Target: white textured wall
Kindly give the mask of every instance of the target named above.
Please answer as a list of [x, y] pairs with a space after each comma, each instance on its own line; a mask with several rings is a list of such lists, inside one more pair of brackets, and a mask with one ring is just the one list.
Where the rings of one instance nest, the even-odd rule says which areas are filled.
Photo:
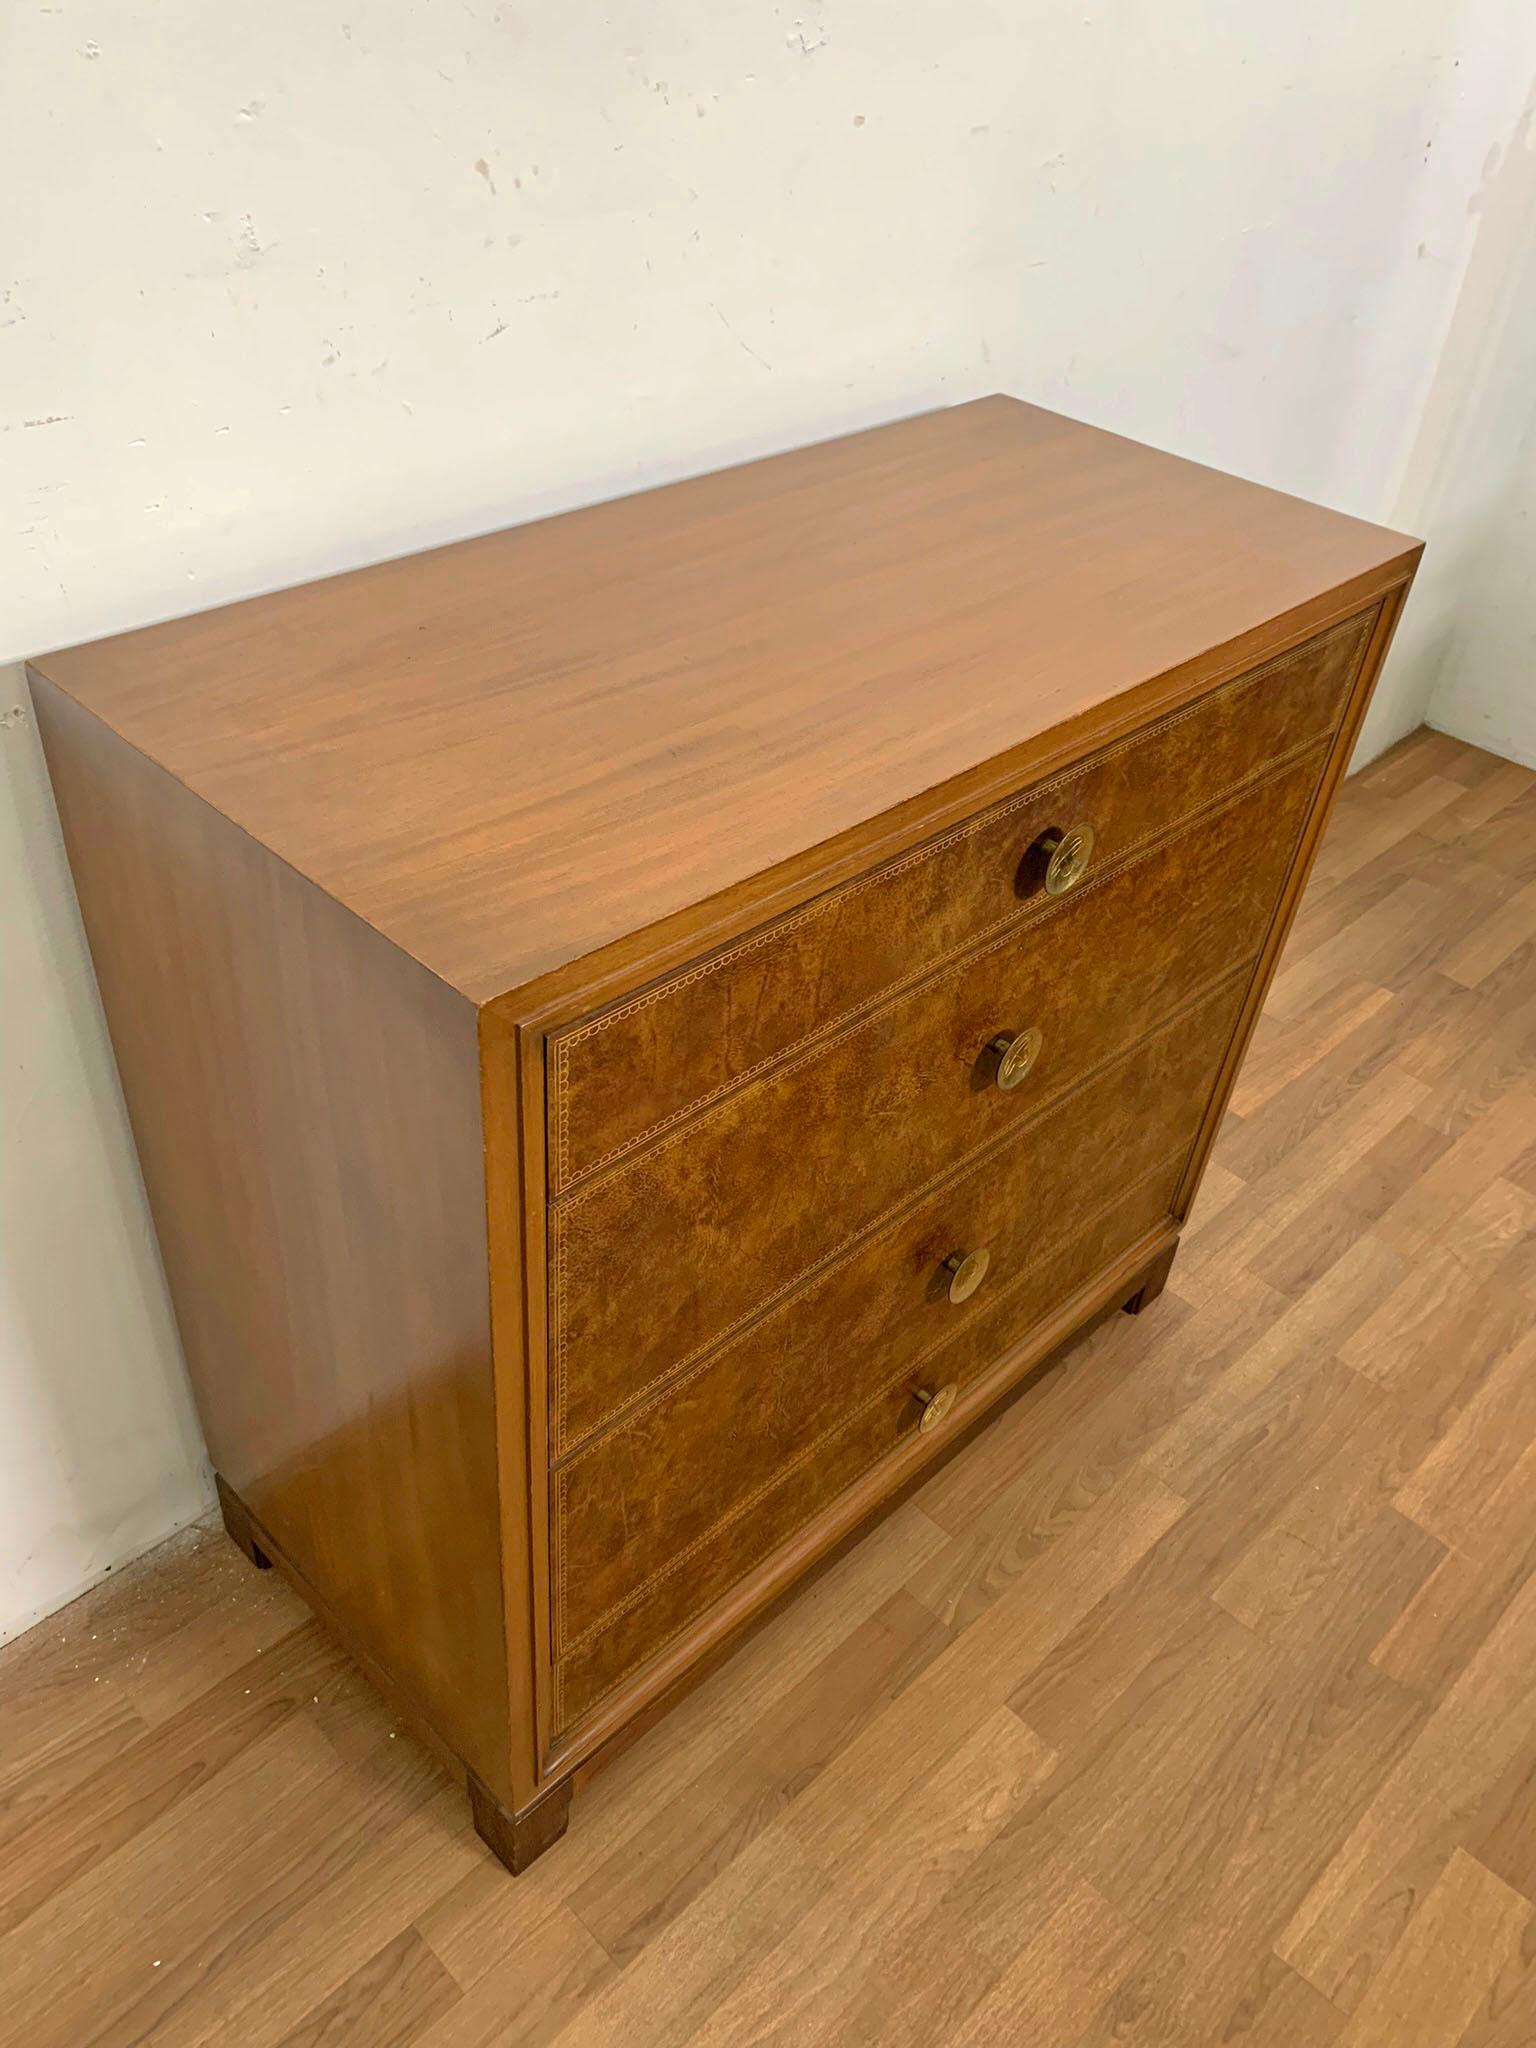
[[26, 1626], [204, 1509], [208, 1496], [205, 1462], [48, 786], [21, 679], [13, 670], [0, 697], [0, 1637]]
[[[1536, 85], [1525, 70], [1525, 104], [1507, 136], [1490, 146], [1467, 204], [1466, 250], [1445, 340], [1412, 432], [1398, 497], [1402, 521], [1431, 540], [1386, 681], [1386, 719], [1422, 719], [1486, 748], [1536, 765], [1536, 594], [1531, 553], [1536, 496]], [[1536, 45], [1535, 7], [1523, 23], [1522, 39]], [[1455, 112], [1464, 124], [1469, 114], [1464, 101]]]
[[[1141, 9], [1099, 0], [616, 0], [602, 8], [440, 0], [275, 0], [251, 10], [187, 0], [31, 0], [0, 11], [0, 73], [10, 82], [0, 172], [0, 660], [998, 387], [1372, 517], [1437, 516], [1414, 460], [1479, 245], [1476, 206], [1490, 154], [1513, 134], [1536, 37], [1525, 0], [1293, 0], [1281, 9], [1187, 0]], [[0, 1630], [57, 1603], [202, 1500], [181, 1379], [26, 716], [5, 725], [6, 1106], [0, 1287]], [[1416, 721], [1426, 660], [1404, 638], [1371, 744]]]
[[[1428, 721], [1440, 729], [1536, 769], [1536, 436], [1535, 432], [1523, 447], [1520, 471], [1489, 532], [1469, 580], [1468, 600], [1428, 706]], [[1536, 353], [1532, 353], [1533, 384], [1536, 380]]]
[[1458, 583], [1426, 709], [1429, 723], [1490, 750], [1536, 768], [1536, 95], [1534, 91], [1510, 145], [1491, 156], [1478, 201], [1478, 253], [1455, 325], [1470, 337], [1471, 373], [1457, 380], [1464, 395], [1451, 437], [1456, 452], [1446, 465], [1460, 484], [1467, 513], [1453, 524], [1459, 546], [1441, 551]]

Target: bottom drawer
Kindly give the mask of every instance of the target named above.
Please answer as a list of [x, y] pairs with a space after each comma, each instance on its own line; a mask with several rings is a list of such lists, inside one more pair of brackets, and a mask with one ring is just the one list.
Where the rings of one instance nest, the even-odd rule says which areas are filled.
[[[923, 1411], [913, 1389], [968, 1385], [1100, 1270], [1164, 1221], [1234, 1021], [1246, 974], [1236, 974], [1043, 1118], [770, 1313], [693, 1374], [581, 1451], [555, 1474], [552, 1557], [556, 1627], [555, 1729], [561, 1732], [650, 1657], [698, 1621], [716, 1600], [916, 1430]], [[958, 1311], [929, 1282], [953, 1235], [956, 1249], [988, 1241], [998, 1253], [986, 1286]]]

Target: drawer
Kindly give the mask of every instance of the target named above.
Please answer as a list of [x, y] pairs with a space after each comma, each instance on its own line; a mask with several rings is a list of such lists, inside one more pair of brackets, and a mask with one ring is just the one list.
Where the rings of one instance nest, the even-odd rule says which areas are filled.
[[[1215, 981], [1252, 961], [1263, 939], [1322, 765], [1322, 744], [1181, 835], [1079, 888], [1065, 911], [1009, 931], [751, 1086], [559, 1203], [550, 1215], [552, 1424], [557, 1455], [713, 1345], [896, 1205], [912, 1199], [941, 1172], [1030, 1117]], [[1032, 1028], [1041, 1032], [1039, 1056], [1020, 1087], [1001, 1089], [991, 1041]]]
[[1041, 893], [1041, 861], [1029, 856], [1045, 833], [1087, 820], [1095, 830], [1094, 864], [1101, 869], [1211, 804], [1258, 772], [1334, 729], [1376, 620], [1374, 610], [1227, 684], [1116, 745], [982, 813], [959, 828], [818, 900], [720, 953], [552, 1039], [550, 1047], [549, 1176], [556, 1191], [636, 1147], [804, 1042], [1019, 917]]
[[[993, 1304], [1004, 1300], [1012, 1326], [1022, 1330], [1060, 1300], [1059, 1258], [1082, 1239], [1100, 1264], [1164, 1217], [1236, 1020], [1244, 982], [1233, 974], [1222, 988], [1169, 1021], [1150, 1039], [869, 1239], [558, 1468], [554, 1500], [556, 1641], [576, 1648], [634, 1605], [652, 1604], [663, 1581], [683, 1580], [665, 1596], [668, 1627], [688, 1617], [718, 1589], [720, 1571], [744, 1572], [762, 1556], [764, 1533], [752, 1502], [778, 1493], [791, 1469], [800, 1477], [790, 1490], [808, 1517], [828, 1498], [822, 1483], [843, 1471], [835, 1447], [850, 1429], [871, 1449], [910, 1433], [920, 1417], [912, 1386], [949, 1382], [985, 1366], [1000, 1346], [970, 1348], [972, 1327], [990, 1329]], [[1129, 1185], [1145, 1186], [1146, 1202], [1130, 1212], [1134, 1229], [1107, 1244], [1092, 1226]], [[980, 1250], [989, 1260], [979, 1286], [967, 1292]], [[973, 1254], [973, 1265], [955, 1273], [946, 1258]], [[717, 1551], [721, 1562], [702, 1571], [699, 1560]]]

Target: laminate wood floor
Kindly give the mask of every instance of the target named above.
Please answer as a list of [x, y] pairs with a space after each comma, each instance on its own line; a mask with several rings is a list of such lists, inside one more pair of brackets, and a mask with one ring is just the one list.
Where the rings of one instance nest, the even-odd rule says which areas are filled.
[[1531, 2048], [1536, 2016], [1536, 775], [1423, 731], [1347, 785], [1167, 1293], [1143, 1318], [1116, 1317], [579, 1797], [569, 1838], [513, 1883], [471, 1834], [461, 1797], [284, 1589], [208, 1528], [192, 1532], [0, 1653], [0, 2042], [38, 2048], [139, 2043], [301, 2048], [514, 2048], [514, 2044], [813, 2043]]

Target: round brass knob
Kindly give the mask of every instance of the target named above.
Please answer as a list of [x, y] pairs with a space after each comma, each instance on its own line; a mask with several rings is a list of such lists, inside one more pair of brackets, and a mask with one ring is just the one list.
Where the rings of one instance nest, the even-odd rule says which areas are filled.
[[986, 1276], [990, 1265], [990, 1251], [983, 1246], [967, 1253], [956, 1251], [943, 1260], [944, 1268], [952, 1275], [948, 1288], [948, 1298], [953, 1303], [959, 1304], [969, 1299], [979, 1288]]
[[1062, 830], [1049, 831], [1038, 841], [1039, 850], [1046, 860], [1044, 884], [1046, 891], [1053, 896], [1064, 894], [1080, 881], [1087, 869], [1094, 850], [1095, 834], [1092, 825], [1083, 820]]
[[957, 1383], [946, 1383], [935, 1390], [915, 1389], [915, 1397], [923, 1407], [918, 1429], [922, 1433], [927, 1433], [938, 1427], [948, 1415], [954, 1404], [958, 1391]]
[[1001, 1034], [990, 1041], [989, 1049], [999, 1060], [994, 1081], [999, 1088], [1006, 1091], [1018, 1087], [1031, 1070], [1043, 1044], [1043, 1035], [1039, 1027], [1031, 1026], [1016, 1034]]

